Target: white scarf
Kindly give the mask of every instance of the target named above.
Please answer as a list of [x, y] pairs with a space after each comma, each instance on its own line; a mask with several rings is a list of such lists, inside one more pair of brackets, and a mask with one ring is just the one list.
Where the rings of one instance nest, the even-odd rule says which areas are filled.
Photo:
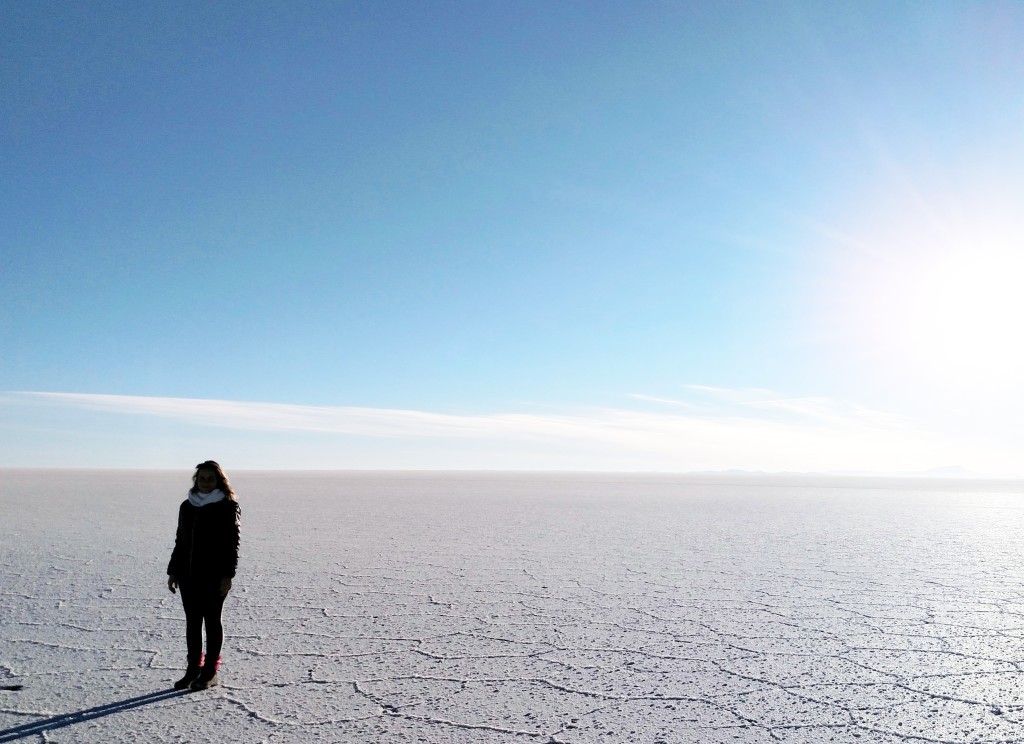
[[188, 494], [188, 500], [193, 506], [200, 507], [223, 500], [225, 497], [225, 493], [219, 489], [215, 489], [206, 494], [190, 490]]

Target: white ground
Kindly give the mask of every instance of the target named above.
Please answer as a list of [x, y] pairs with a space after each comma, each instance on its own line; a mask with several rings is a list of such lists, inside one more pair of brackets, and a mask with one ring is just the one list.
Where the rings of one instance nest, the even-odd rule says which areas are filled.
[[167, 592], [164, 575], [177, 511], [190, 473], [0, 472], [0, 685], [24, 688], [0, 691], [0, 741], [109, 742], [231, 742], [620, 743], [1024, 742], [1024, 502], [1010, 485], [932, 484], [928, 487], [852, 481], [752, 481], [671, 477], [342, 474], [233, 474], [244, 513], [241, 570], [225, 608], [226, 634], [221, 687], [193, 695], [167, 692], [184, 665], [184, 620], [178, 597]]

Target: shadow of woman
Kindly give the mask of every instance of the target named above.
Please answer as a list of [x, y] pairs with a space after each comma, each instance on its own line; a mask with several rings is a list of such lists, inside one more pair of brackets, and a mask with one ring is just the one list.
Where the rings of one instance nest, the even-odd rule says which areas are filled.
[[0, 730], [0, 742], [6, 742], [31, 736], [151, 704], [186, 694], [190, 690], [167, 689], [72, 713], [59, 715], [46, 719], [6, 729]]

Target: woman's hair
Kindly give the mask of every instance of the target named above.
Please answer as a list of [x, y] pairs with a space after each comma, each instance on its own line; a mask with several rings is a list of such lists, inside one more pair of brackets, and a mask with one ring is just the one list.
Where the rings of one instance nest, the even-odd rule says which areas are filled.
[[212, 460], [208, 460], [197, 465], [192, 479], [193, 483], [192, 492], [196, 492], [198, 488], [197, 482], [199, 471], [204, 470], [211, 471], [215, 473], [217, 483], [216, 488], [220, 490], [225, 494], [226, 498], [232, 501], [237, 501], [237, 498], [233, 490], [227, 477], [218, 463]]

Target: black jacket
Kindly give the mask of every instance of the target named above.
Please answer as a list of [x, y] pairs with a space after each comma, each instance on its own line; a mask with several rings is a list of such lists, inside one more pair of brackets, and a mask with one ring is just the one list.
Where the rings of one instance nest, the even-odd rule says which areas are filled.
[[240, 510], [237, 502], [226, 499], [199, 507], [194, 506], [187, 499], [180, 505], [174, 549], [166, 572], [178, 579], [200, 579], [233, 578], [237, 568], [240, 531]]

